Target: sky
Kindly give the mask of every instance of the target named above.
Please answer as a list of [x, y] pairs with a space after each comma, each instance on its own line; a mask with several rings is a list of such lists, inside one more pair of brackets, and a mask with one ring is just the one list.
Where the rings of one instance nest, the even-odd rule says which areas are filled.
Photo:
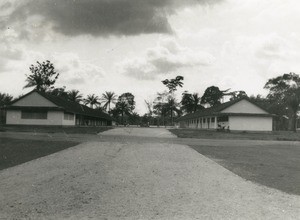
[[290, 72], [300, 73], [300, 2], [295, 0], [128, 0], [0, 0], [0, 91], [17, 96], [28, 92], [32, 89], [24, 89], [26, 74], [30, 74], [29, 66], [39, 61], [51, 60], [60, 75], [55, 86], [66, 86], [66, 90], [79, 89], [84, 95], [95, 94], [99, 96], [106, 91], [113, 91], [119, 95], [125, 92], [130, 92], [135, 95], [136, 111], [141, 114], [147, 111], [144, 100], [153, 101], [157, 93], [167, 89], [160, 81], [180, 75], [184, 76], [184, 86], [177, 91], [178, 100], [183, 91], [196, 92], [202, 95], [207, 87], [214, 85], [221, 89], [244, 90], [249, 95], [265, 94], [268, 92], [263, 88], [268, 79]]

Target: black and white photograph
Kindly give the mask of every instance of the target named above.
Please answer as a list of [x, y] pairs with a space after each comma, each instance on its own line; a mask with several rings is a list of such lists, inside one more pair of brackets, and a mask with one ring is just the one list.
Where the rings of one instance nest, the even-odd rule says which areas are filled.
[[300, 219], [300, 2], [292, 0], [12, 0], [0, 0], [0, 220], [84, 219], [107, 220], [141, 220], [248, 219]]

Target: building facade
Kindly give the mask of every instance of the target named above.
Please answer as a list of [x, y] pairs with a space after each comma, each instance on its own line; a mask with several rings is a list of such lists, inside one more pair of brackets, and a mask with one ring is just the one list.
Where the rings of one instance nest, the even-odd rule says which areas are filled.
[[107, 114], [99, 110], [93, 109], [75, 102], [68, 101], [62, 98], [50, 95], [39, 91], [33, 90], [12, 103], [11, 105], [6, 107], [6, 125], [49, 125], [62, 126], [108, 126], [112, 125], [113, 119]]
[[209, 108], [204, 109], [191, 114], [184, 115], [177, 120], [177, 122], [180, 128], [210, 129], [216, 129], [225, 130], [223, 129], [242, 131], [272, 131], [273, 123], [273, 115], [249, 100], [248, 98], [242, 98], [232, 101], [228, 102]]

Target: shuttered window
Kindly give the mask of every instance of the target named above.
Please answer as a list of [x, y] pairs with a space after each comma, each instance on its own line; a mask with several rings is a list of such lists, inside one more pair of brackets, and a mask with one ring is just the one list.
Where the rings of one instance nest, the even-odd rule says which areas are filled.
[[21, 119], [47, 119], [47, 111], [30, 111], [22, 110], [21, 113]]

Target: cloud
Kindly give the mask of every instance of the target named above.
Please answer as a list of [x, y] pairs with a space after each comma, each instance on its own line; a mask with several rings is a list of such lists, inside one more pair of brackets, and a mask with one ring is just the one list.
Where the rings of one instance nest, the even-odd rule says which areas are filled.
[[260, 58], [271, 59], [273, 58], [284, 59], [288, 58], [289, 53], [288, 50], [290, 50], [290, 49], [286, 40], [276, 34], [271, 34], [266, 36], [262, 37], [256, 45], [257, 49], [256, 51], [256, 55]]
[[166, 39], [161, 39], [156, 47], [147, 49], [145, 54], [143, 57], [128, 59], [119, 64], [118, 68], [121, 73], [138, 79], [145, 79], [143, 80], [155, 79], [157, 75], [161, 75], [171, 73], [185, 67], [207, 66], [212, 64], [214, 62], [214, 58], [211, 54], [204, 52], [199, 51], [195, 51], [189, 48], [180, 46], [173, 38], [164, 38]]
[[88, 81], [91, 81], [96, 82], [102, 78], [103, 78], [105, 74], [104, 70], [100, 67], [90, 62], [81, 60], [77, 54], [71, 53], [62, 53], [58, 54], [58, 53], [52, 55], [51, 61], [53, 60], [55, 67], [60, 73], [58, 83], [65, 85], [65, 84], [70, 85], [75, 85], [84, 84]]
[[16, 42], [17, 34], [13, 30], [9, 30], [9, 29], [2, 32], [2, 35], [0, 35], [0, 71], [4, 71], [10, 69], [9, 65], [13, 65], [16, 62], [21, 60], [24, 56], [24, 50], [25, 52], [24, 46]]
[[[31, 32], [35, 30], [40, 30], [44, 27], [50, 28], [55, 31], [68, 36], [76, 36], [86, 34], [97, 36], [108, 36], [113, 35], [117, 36], [128, 35], [134, 35], [154, 33], [172, 33], [172, 28], [169, 23], [168, 16], [174, 14], [180, 8], [190, 6], [197, 4], [214, 4], [223, 0], [188, 0], [184, 1], [180, 0], [50, 0], [25, 0], [21, 2], [14, 2], [14, 4], [3, 4], [3, 6], [6, 9], [8, 18], [6, 23], [1, 26], [13, 24], [18, 25], [23, 28], [20, 36], [25, 37]], [[39, 19], [31, 19], [33, 17]]]

